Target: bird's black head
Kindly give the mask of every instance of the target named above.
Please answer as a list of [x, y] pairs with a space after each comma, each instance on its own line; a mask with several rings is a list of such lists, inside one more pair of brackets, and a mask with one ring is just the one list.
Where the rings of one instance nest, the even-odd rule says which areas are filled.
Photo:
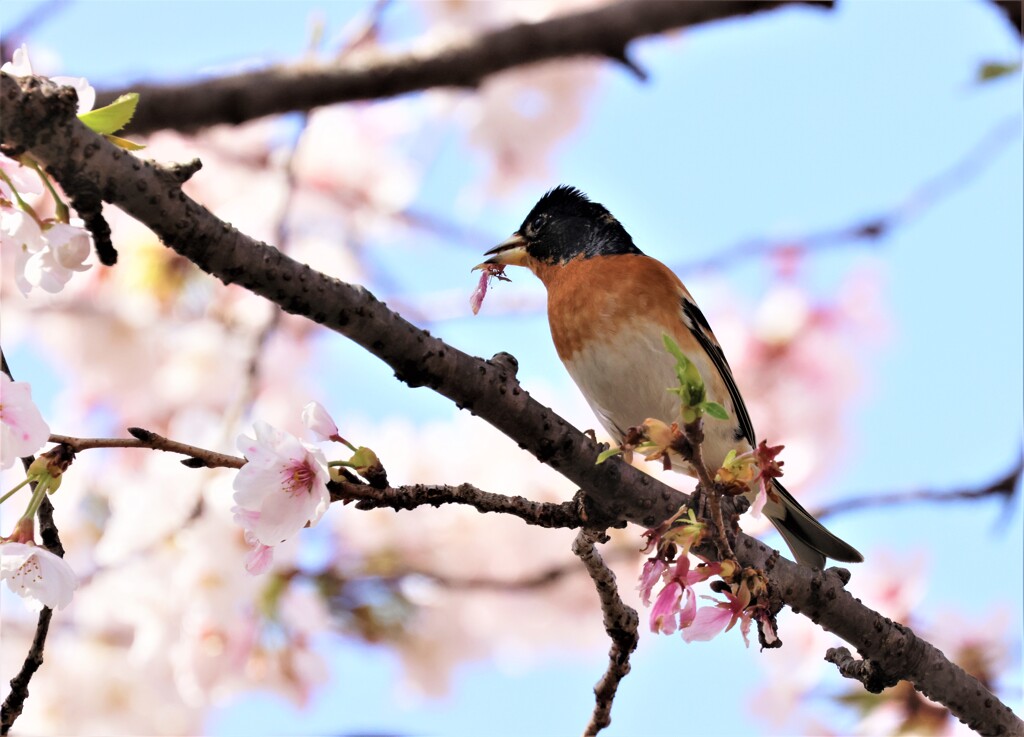
[[603, 205], [590, 201], [579, 189], [562, 185], [549, 191], [538, 201], [515, 234], [486, 254], [494, 257], [485, 263], [508, 264], [520, 264], [524, 255], [546, 264], [564, 263], [578, 257], [587, 258], [600, 255], [641, 254], [628, 233]]

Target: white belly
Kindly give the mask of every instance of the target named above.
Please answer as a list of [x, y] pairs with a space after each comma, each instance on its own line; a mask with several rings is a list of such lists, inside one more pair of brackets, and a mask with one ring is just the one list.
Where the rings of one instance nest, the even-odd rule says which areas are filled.
[[[606, 430], [619, 443], [628, 428], [642, 424], [649, 417], [668, 423], [680, 421], [678, 396], [667, 389], [678, 385], [674, 369], [675, 362], [665, 349], [661, 332], [646, 323], [636, 322], [635, 329], [618, 332], [616, 349], [612, 351], [606, 342], [592, 340], [566, 362], [566, 368]], [[714, 380], [716, 368], [702, 355], [689, 355], [705, 382], [709, 400], [722, 404], [730, 414], [730, 419], [722, 421], [705, 415], [704, 424], [705, 440], [702, 449], [706, 465], [713, 470], [719, 467], [730, 449], [744, 452], [750, 448], [745, 440], [735, 441], [736, 419], [730, 397], [723, 391], [716, 395], [713, 389], [722, 383]]]

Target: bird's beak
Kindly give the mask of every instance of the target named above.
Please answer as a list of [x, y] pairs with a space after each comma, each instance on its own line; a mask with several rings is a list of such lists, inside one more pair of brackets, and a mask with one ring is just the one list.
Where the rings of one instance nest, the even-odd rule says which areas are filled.
[[484, 269], [491, 265], [509, 265], [524, 266], [528, 256], [526, 249], [526, 240], [517, 232], [504, 241], [488, 251], [483, 255], [491, 257], [471, 269], [475, 270]]

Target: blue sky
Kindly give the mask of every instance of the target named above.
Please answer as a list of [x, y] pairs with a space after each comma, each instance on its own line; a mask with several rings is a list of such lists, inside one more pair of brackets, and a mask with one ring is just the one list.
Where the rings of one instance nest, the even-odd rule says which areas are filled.
[[[840, 4], [831, 14], [797, 8], [703, 28], [671, 41], [656, 39], [636, 43], [633, 55], [651, 76], [646, 84], [609, 65], [587, 122], [556, 156], [557, 180], [525, 188], [472, 214], [453, 210], [454, 195], [474, 178], [479, 164], [452, 135], [419, 205], [480, 232], [493, 233], [493, 241], [476, 244], [407, 243], [389, 252], [396, 263], [428, 253], [433, 287], [471, 290], [473, 258], [516, 227], [541, 191], [561, 181], [577, 185], [611, 208], [647, 253], [682, 266], [750, 237], [797, 235], [848, 224], [891, 207], [963, 156], [1002, 121], [1016, 119], [1017, 135], [987, 167], [874, 247], [861, 244], [812, 257], [809, 267], [814, 289], [827, 295], [848, 271], [869, 259], [883, 266], [895, 334], [860, 367], [871, 390], [849, 420], [857, 458], [832, 480], [830, 498], [910, 488], [952, 488], [984, 482], [1007, 469], [1021, 451], [1024, 362], [1024, 251], [1020, 76], [975, 86], [972, 79], [982, 62], [1018, 59], [1021, 41], [986, 2], [875, 2]], [[394, 699], [397, 664], [387, 652], [361, 645], [331, 643], [336, 680], [304, 715], [261, 695], [226, 708], [212, 718], [211, 729], [218, 734], [283, 733], [556, 734], [578, 732], [591, 705], [591, 688], [603, 667], [604, 652], [514, 674], [483, 664], [465, 667], [453, 695], [439, 702], [404, 707]], [[235, 63], [286, 61], [306, 48], [310, 12], [317, 8], [336, 32], [362, 3], [106, 3], [70, 3], [32, 33], [31, 42], [61, 55], [60, 73], [87, 76], [97, 87], [153, 78], [177, 79]], [[1006, 508], [996, 502], [864, 510], [829, 522], [868, 554], [884, 550], [897, 556], [925, 547], [931, 563], [924, 611], [948, 608], [980, 617], [994, 606], [1011, 606], [1019, 652], [1022, 590], [1021, 499]], [[645, 637], [618, 698], [609, 735], [677, 731], [678, 710], [654, 708], [719, 677], [739, 689], [762, 676], [736, 637], [702, 646]], [[504, 349], [520, 358], [522, 381], [564, 381], [565, 391], [574, 391], [547, 342], [545, 319], [540, 316], [451, 320], [435, 332], [466, 351], [487, 356]], [[443, 399], [394, 384], [391, 370], [353, 346], [337, 346], [330, 355], [360, 371], [367, 392], [422, 420], [456, 411]], [[687, 731], [704, 734], [772, 733], [738, 708], [688, 710]], [[755, 260], [728, 269], [720, 276], [755, 302], [771, 283], [767, 262]], [[386, 20], [398, 38], [413, 33], [417, 12], [398, 2]], [[7, 1], [0, 8], [4, 30], [36, 4]], [[338, 397], [339, 413], [369, 411], [358, 397]], [[38, 357], [22, 351], [9, 356], [14, 367], [39, 366]], [[500, 288], [541, 289], [525, 277]], [[1020, 677], [1012, 705], [1020, 712]], [[715, 284], [698, 277], [692, 287]]]

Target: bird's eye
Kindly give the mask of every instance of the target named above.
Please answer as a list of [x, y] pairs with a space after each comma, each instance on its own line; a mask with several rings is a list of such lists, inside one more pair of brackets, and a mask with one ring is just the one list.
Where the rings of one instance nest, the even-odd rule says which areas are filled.
[[539, 214], [530, 221], [527, 226], [527, 230], [530, 235], [535, 235], [540, 231], [547, 221], [548, 217], [547, 214]]

